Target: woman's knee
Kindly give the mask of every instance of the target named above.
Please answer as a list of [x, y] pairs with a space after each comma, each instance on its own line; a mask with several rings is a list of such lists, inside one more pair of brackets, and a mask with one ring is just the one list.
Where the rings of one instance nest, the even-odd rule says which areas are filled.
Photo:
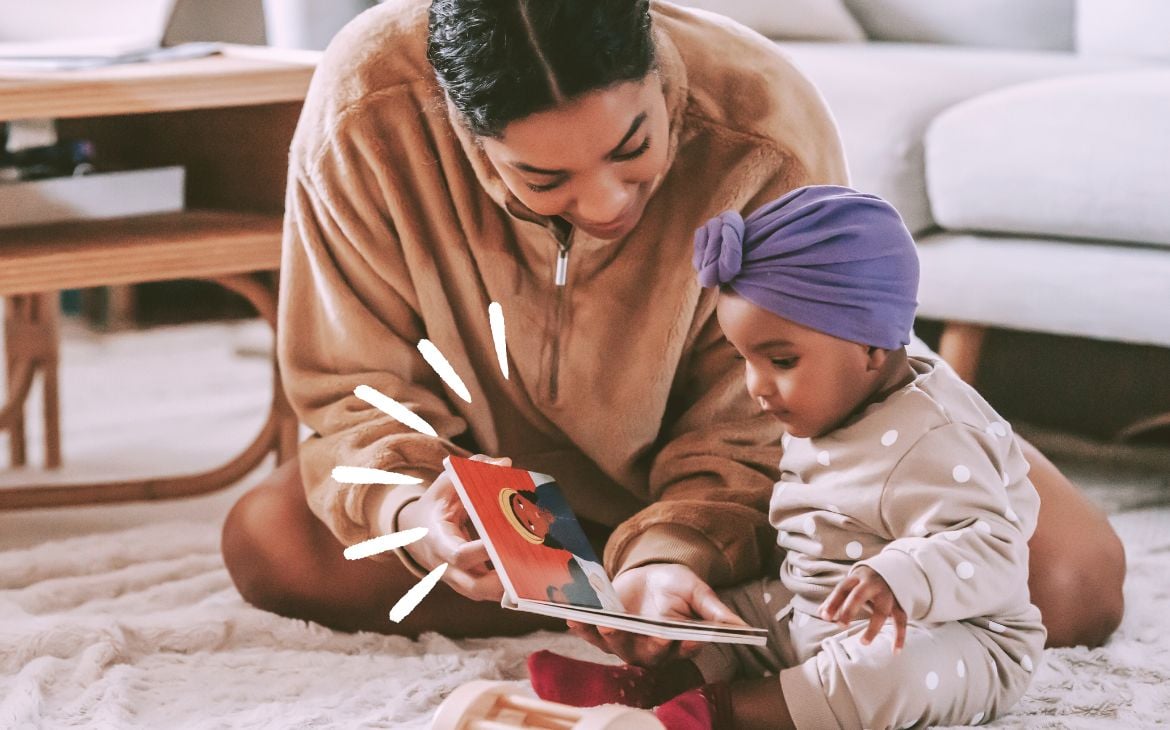
[[1092, 545], [1082, 545], [1081, 549], [1046, 562], [1042, 569], [1034, 571], [1031, 583], [1033, 601], [1040, 608], [1048, 633], [1047, 646], [1052, 647], [1084, 645], [1092, 647], [1102, 645], [1120, 625], [1124, 612], [1123, 585], [1126, 567], [1124, 548], [1114, 532], [1095, 537]]
[[312, 552], [305, 549], [304, 530], [296, 528], [301, 520], [278, 488], [265, 484], [248, 492], [239, 499], [227, 516], [222, 531], [221, 548], [225, 564], [232, 579], [243, 598], [256, 607], [289, 616], [289, 606], [295, 602], [298, 584], [310, 578], [303, 573], [313, 562]]

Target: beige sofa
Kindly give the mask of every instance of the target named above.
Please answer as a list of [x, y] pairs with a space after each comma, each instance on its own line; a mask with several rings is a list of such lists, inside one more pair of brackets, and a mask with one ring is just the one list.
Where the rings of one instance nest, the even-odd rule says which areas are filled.
[[[919, 239], [923, 269], [920, 315], [947, 323], [939, 349], [966, 378], [974, 378], [985, 328], [992, 327], [1170, 347], [1170, 55], [1170, 3], [1154, 0], [791, 0], [693, 0], [683, 3], [722, 13], [749, 24], [775, 40], [821, 89], [840, 126], [855, 186], [891, 200]], [[1170, 422], [1163, 417], [1137, 426], [1133, 431]]]

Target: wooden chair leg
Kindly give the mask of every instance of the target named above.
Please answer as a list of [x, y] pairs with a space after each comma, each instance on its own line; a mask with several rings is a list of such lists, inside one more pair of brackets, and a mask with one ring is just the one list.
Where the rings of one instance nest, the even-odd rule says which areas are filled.
[[945, 326], [939, 343], [939, 355], [952, 367], [962, 380], [970, 384], [974, 384], [978, 369], [980, 355], [987, 330], [986, 326], [960, 322], [947, 322]]

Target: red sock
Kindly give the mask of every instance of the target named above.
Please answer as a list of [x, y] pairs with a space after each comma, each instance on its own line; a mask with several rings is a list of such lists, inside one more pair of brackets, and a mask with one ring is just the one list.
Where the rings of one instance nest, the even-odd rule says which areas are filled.
[[706, 685], [702, 687], [690, 690], [661, 705], [653, 712], [667, 730], [733, 730], [729, 686], [724, 683]]
[[541, 650], [528, 657], [528, 667], [533, 689], [543, 699], [579, 707], [590, 707], [606, 704], [619, 704], [646, 709], [655, 707], [678, 695], [702, 684], [702, 676], [691, 662], [676, 662], [649, 670], [629, 665], [605, 665], [577, 660]]

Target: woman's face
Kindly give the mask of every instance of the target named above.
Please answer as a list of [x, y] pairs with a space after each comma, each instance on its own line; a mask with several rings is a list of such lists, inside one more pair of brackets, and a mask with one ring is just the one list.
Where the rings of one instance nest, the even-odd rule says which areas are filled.
[[663, 90], [655, 73], [639, 81], [624, 82], [582, 96], [562, 106], [511, 122], [499, 138], [481, 138], [482, 148], [511, 192], [532, 211], [545, 216], [560, 217], [593, 237], [608, 240], [621, 238], [630, 232], [641, 217], [648, 200], [666, 170], [669, 139], [669, 122]]

